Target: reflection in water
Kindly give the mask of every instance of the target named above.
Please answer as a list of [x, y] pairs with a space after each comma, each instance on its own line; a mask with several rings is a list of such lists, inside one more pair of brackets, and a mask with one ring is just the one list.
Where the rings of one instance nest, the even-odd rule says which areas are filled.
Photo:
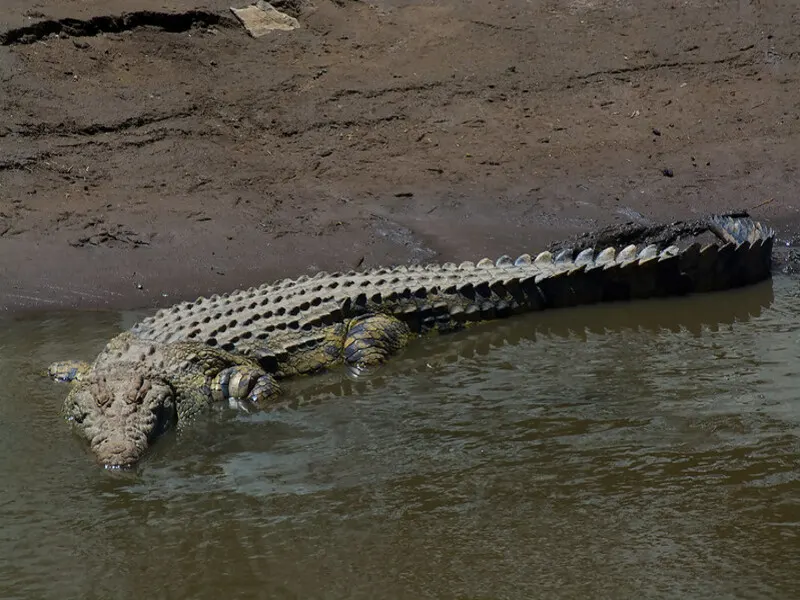
[[376, 598], [795, 597], [800, 585], [798, 448], [797, 353], [797, 280], [782, 278], [755, 288], [699, 297], [549, 312], [421, 341], [370, 377], [354, 379], [342, 371], [296, 381], [286, 386], [292, 408], [254, 415], [225, 413], [202, 420], [184, 436], [161, 443], [137, 473], [113, 474], [97, 468], [57, 413], [66, 389], [35, 376], [50, 360], [72, 356], [91, 358], [110, 335], [131, 324], [133, 315], [91, 314], [9, 320], [0, 339], [0, 373], [7, 384], [0, 394], [0, 442], [6, 472], [0, 494], [0, 587], [2, 598], [149, 597]]

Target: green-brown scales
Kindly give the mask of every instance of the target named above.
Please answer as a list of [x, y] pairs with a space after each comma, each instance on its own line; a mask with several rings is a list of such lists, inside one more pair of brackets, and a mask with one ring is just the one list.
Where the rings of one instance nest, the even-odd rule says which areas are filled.
[[173, 426], [180, 426], [206, 407], [223, 401], [241, 407], [268, 402], [280, 393], [276, 379], [319, 370], [344, 363], [360, 368], [380, 363], [405, 346], [413, 336], [432, 330], [453, 331], [472, 323], [537, 310], [601, 302], [725, 289], [757, 282], [769, 276], [774, 232], [748, 219], [718, 218], [709, 221], [720, 242], [687, 246], [607, 248], [597, 254], [590, 248], [573, 257], [570, 251], [554, 257], [550, 253], [469, 263], [382, 268], [359, 272], [319, 274], [184, 303], [162, 310], [110, 341], [92, 365], [75, 361], [53, 363], [49, 373], [59, 380], [76, 380], [64, 408], [101, 462], [112, 467], [134, 464], [158, 435]]

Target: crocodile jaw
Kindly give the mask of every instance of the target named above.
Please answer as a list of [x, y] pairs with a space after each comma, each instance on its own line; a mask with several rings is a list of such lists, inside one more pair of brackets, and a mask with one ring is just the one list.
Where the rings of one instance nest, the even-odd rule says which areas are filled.
[[134, 466], [143, 456], [156, 438], [175, 425], [176, 417], [174, 394], [171, 387], [159, 379], [150, 379], [136, 372], [114, 370], [101, 376], [93, 375], [82, 381], [71, 391], [65, 405], [67, 417], [74, 423], [76, 431], [89, 442], [90, 448], [97, 460], [107, 468], [125, 468]]

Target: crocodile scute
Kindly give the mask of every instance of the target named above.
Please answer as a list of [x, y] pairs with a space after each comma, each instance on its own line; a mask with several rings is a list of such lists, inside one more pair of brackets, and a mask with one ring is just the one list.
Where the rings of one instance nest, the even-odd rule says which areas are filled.
[[[746, 216], [714, 216], [688, 228], [691, 243], [666, 237], [667, 225], [639, 236], [645, 243], [603, 247], [570, 248], [474, 262], [400, 266], [342, 273], [319, 273], [182, 303], [160, 311], [112, 339], [91, 364], [75, 361], [61, 361], [50, 366], [49, 375], [72, 386], [64, 403], [64, 412], [100, 463], [107, 467], [130, 467], [139, 462], [159, 436], [170, 429], [182, 429], [198, 415], [214, 406], [231, 406], [244, 410], [265, 408], [281, 395], [279, 380], [346, 364], [358, 369], [380, 364], [405, 346], [413, 337], [432, 331], [451, 332], [479, 322], [535, 311], [588, 304], [717, 291], [753, 284], [770, 277], [774, 231]], [[691, 237], [704, 232], [714, 237], [703, 243]]]

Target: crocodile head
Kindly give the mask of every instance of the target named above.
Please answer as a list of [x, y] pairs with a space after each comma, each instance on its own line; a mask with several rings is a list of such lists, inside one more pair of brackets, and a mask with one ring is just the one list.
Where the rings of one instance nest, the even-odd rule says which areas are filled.
[[177, 416], [174, 390], [168, 384], [158, 379], [151, 379], [133, 371], [125, 371], [121, 369], [100, 375], [91, 375], [79, 382], [69, 395], [65, 405], [66, 416], [74, 423], [76, 431], [89, 442], [91, 450], [99, 461], [107, 468], [119, 468], [130, 467], [140, 460], [151, 444], [157, 437], [175, 425]]

